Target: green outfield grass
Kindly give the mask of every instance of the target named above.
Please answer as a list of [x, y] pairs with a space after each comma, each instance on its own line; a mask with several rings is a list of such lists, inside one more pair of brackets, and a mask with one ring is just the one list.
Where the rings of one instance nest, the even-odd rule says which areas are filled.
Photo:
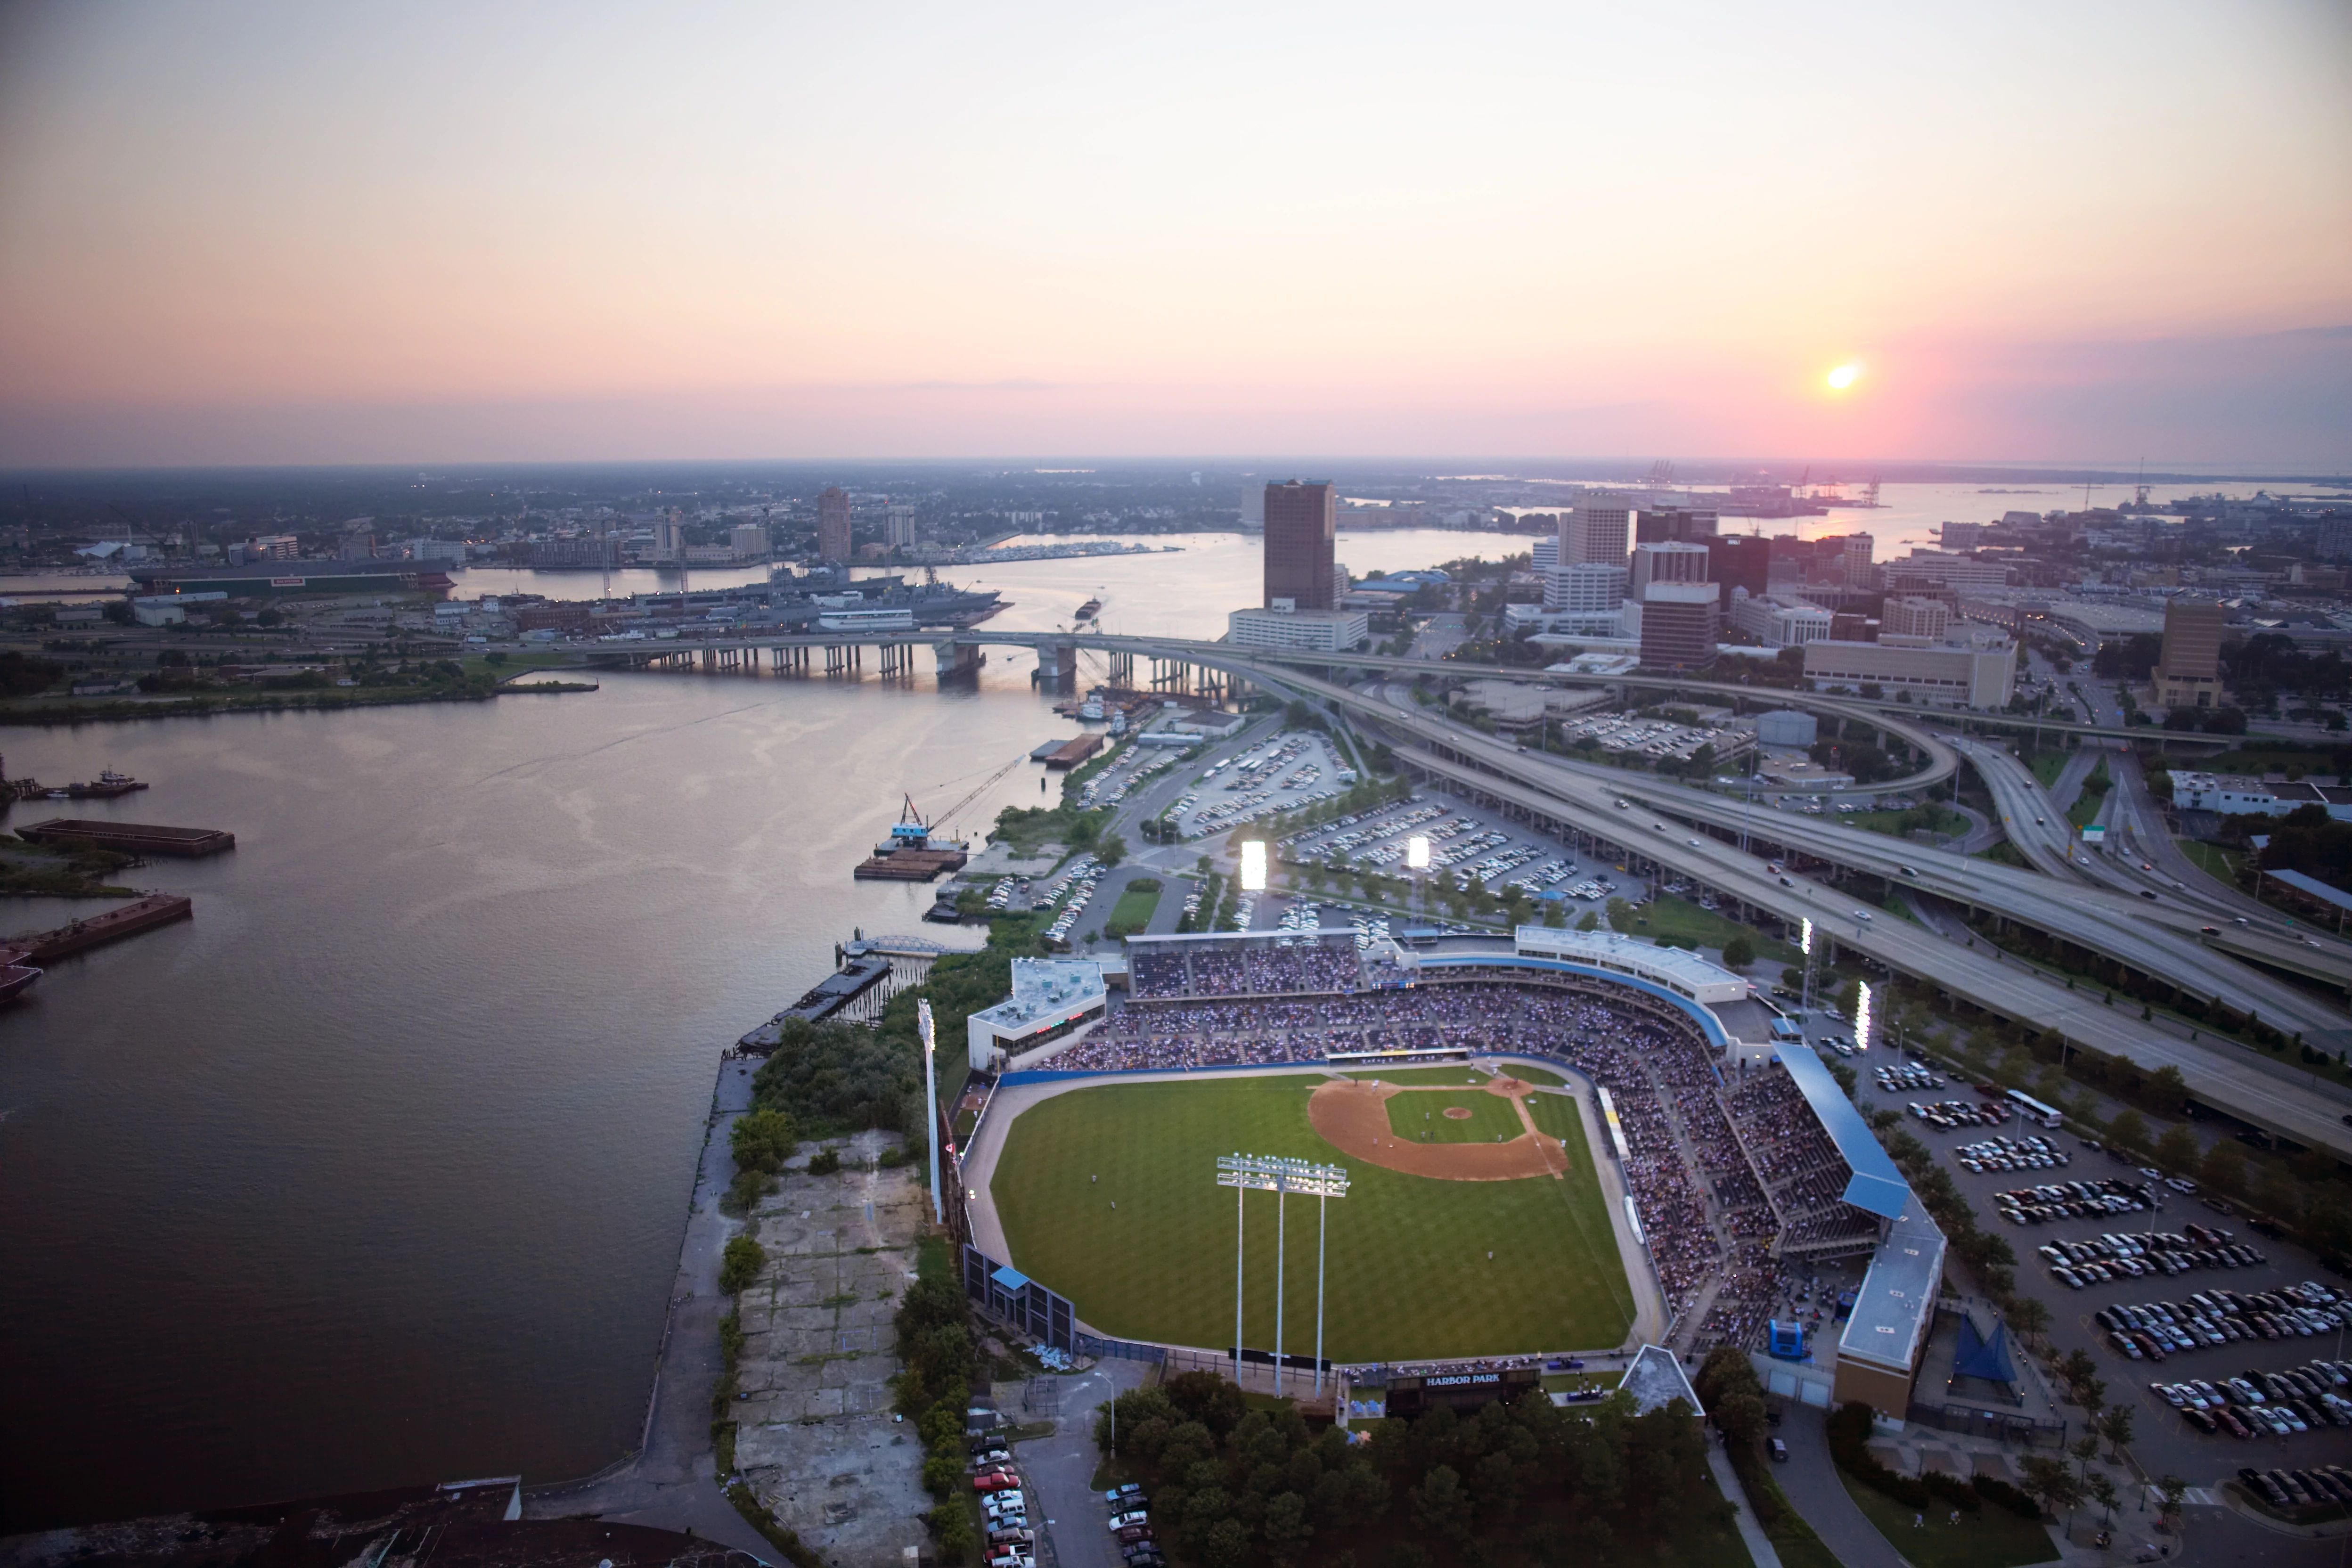
[[1567, 1095], [1536, 1094], [1526, 1097], [1529, 1113], [1538, 1130], [1551, 1136], [1568, 1141], [1572, 1153], [1586, 1148], [1583, 1117], [1576, 1100]]
[[1547, 1087], [1566, 1087], [1569, 1081], [1559, 1073], [1530, 1066], [1512, 1064], [1503, 1068], [1508, 1075], [1524, 1082]]
[[[1517, 1138], [1525, 1131], [1509, 1100], [1480, 1089], [1456, 1092], [1416, 1091], [1392, 1096], [1387, 1102], [1391, 1129], [1402, 1138], [1428, 1142], [1491, 1142]], [[1443, 1112], [1450, 1107], [1460, 1107], [1472, 1112], [1467, 1120], [1448, 1119]]]
[[[1070, 1298], [1088, 1324], [1111, 1335], [1204, 1347], [1232, 1342], [1235, 1194], [1214, 1184], [1215, 1156], [1238, 1152], [1336, 1161], [1351, 1168], [1350, 1194], [1329, 1204], [1327, 1355], [1355, 1361], [1608, 1347], [1622, 1342], [1634, 1305], [1584, 1138], [1569, 1139], [1570, 1177], [1478, 1183], [1416, 1178], [1346, 1159], [1312, 1131], [1307, 1110], [1317, 1075], [1283, 1075], [1183, 1083], [1113, 1085], [1073, 1090], [1029, 1109], [1010, 1126], [991, 1188], [1015, 1267]], [[1270, 1348], [1275, 1321], [1276, 1203], [1271, 1194], [1248, 1194], [1246, 1226], [1247, 1343]], [[1316, 1204], [1304, 1198], [1287, 1205], [1286, 1341], [1294, 1352], [1311, 1352], [1315, 1306]]]

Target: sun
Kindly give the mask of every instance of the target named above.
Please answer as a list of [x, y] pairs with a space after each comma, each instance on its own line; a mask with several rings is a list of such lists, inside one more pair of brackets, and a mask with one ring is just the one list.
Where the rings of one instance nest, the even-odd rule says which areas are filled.
[[1833, 390], [1843, 392], [1852, 387], [1861, 376], [1862, 367], [1858, 363], [1849, 363], [1838, 366], [1828, 373], [1826, 377], [1827, 384]]

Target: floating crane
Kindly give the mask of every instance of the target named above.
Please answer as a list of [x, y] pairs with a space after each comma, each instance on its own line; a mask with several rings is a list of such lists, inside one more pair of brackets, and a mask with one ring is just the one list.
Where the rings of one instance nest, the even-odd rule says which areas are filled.
[[[952, 825], [960, 813], [1006, 775], [1027, 761], [1027, 753], [1021, 753], [989, 775], [965, 795], [941, 813], [935, 814], [931, 822], [946, 821]], [[905, 812], [901, 821], [911, 820], [920, 826], [921, 821], [909, 794], [906, 798]]]

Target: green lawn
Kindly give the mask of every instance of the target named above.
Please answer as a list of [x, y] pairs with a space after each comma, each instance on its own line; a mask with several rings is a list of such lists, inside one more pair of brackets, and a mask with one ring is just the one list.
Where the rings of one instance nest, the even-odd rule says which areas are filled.
[[1163, 894], [1164, 885], [1152, 879], [1141, 879], [1153, 883], [1149, 889], [1131, 883], [1118, 898], [1104, 929], [1108, 931], [1116, 928], [1123, 931], [1140, 932], [1146, 930]]
[[1977, 857], [2005, 865], [2024, 868], [2031, 868], [2030, 863], [2012, 843], [2003, 839], [1994, 844], [1988, 849], [1979, 853]]
[[2095, 790], [2086, 785], [2083, 793], [2069, 809], [2067, 815], [2070, 822], [2078, 829], [2100, 822], [2109, 791], [2104, 789]]
[[2208, 875], [2231, 887], [2236, 887], [2236, 871], [2243, 857], [2221, 847], [2187, 838], [2178, 838], [2174, 841], [2183, 855]]
[[[1387, 1102], [1391, 1130], [1400, 1137], [1429, 1142], [1493, 1142], [1519, 1137], [1524, 1131], [1509, 1100], [1480, 1089], [1454, 1092], [1420, 1091], [1394, 1096]], [[1443, 1113], [1453, 1107], [1469, 1110], [1467, 1120], [1449, 1119]]]
[[[1585, 1140], [1570, 1139], [1569, 1178], [1475, 1183], [1438, 1182], [1348, 1161], [1311, 1130], [1307, 1105], [1318, 1074], [1166, 1084], [1108, 1085], [1069, 1091], [1024, 1112], [1010, 1128], [991, 1188], [1015, 1266], [1072, 1299], [1085, 1321], [1108, 1334], [1203, 1347], [1231, 1342], [1235, 1196], [1214, 1184], [1214, 1158], [1236, 1151], [1347, 1163], [1353, 1180], [1348, 1197], [1328, 1204], [1327, 1355], [1360, 1361], [1609, 1347], [1622, 1342], [1634, 1306]], [[1247, 1195], [1246, 1339], [1254, 1348], [1274, 1342], [1276, 1203], [1270, 1194]], [[1315, 1310], [1316, 1205], [1303, 1198], [1288, 1219], [1286, 1339], [1293, 1351], [1311, 1350]]]
[[1965, 816], [1942, 805], [1926, 805], [1905, 811], [1875, 811], [1853, 814], [1844, 819], [1854, 826], [1888, 836], [1906, 837], [1916, 828], [1948, 836], [1964, 835], [1972, 826]]
[[1675, 939], [1687, 945], [1719, 950], [1732, 936], [1745, 932], [1761, 958], [1781, 964], [1798, 963], [1801, 958], [1795, 949], [1768, 939], [1760, 932], [1676, 896], [1664, 895], [1637, 909], [1630, 925], [1630, 934]]
[[[2060, 1555], [2042, 1524], [2024, 1520], [1995, 1504], [1986, 1503], [1972, 1514], [1963, 1513], [1957, 1526], [1948, 1522], [1950, 1505], [1933, 1503], [1919, 1511], [1853, 1481], [1841, 1470], [1838, 1479], [1879, 1531], [1916, 1568], [2011, 1568], [2057, 1560]], [[1924, 1512], [1924, 1527], [1912, 1529], [1914, 1514]]]
[[2021, 757], [2044, 789], [2054, 788], [2072, 753], [2063, 750], [2032, 752]]
[[1511, 1065], [1504, 1069], [1512, 1077], [1528, 1083], [1545, 1087], [1560, 1088], [1567, 1087], [1569, 1081], [1560, 1074], [1533, 1066]]

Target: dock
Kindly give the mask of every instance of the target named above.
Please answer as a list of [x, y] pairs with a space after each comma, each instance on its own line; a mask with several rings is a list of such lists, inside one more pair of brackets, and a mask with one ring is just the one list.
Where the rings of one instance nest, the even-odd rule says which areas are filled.
[[166, 924], [192, 918], [194, 902], [185, 896], [160, 894], [147, 896], [102, 913], [47, 931], [0, 939], [0, 966], [38, 966]]
[[83, 819], [58, 818], [20, 828], [16, 836], [28, 842], [67, 847], [96, 847], [144, 856], [204, 857], [234, 848], [235, 836], [227, 831]]

